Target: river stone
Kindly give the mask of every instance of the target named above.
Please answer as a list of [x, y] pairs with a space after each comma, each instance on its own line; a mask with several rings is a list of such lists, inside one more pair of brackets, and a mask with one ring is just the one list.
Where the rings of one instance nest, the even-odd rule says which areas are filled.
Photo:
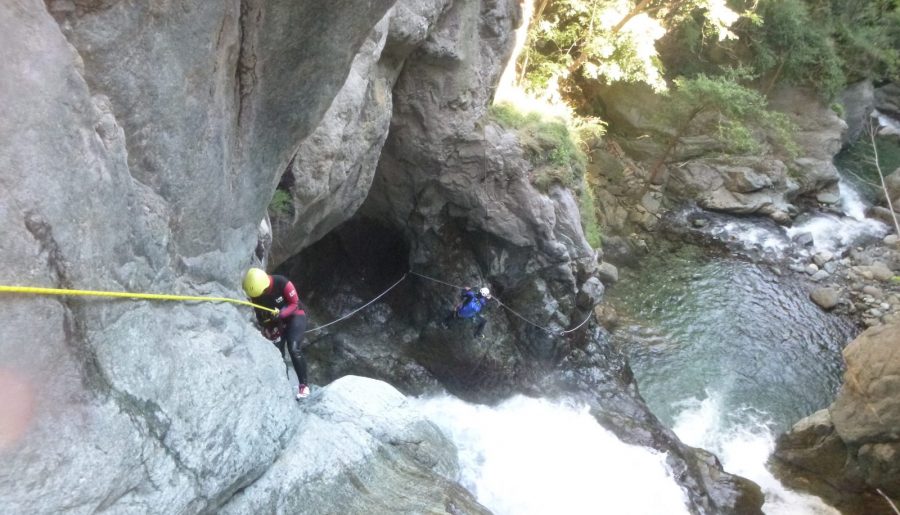
[[839, 203], [841, 199], [839, 190], [837, 184], [833, 184], [818, 192], [816, 196], [817, 201], [823, 204], [833, 205]]
[[[878, 220], [884, 223], [889, 225], [893, 225], [893, 216], [890, 210], [884, 207], [880, 206], [872, 206], [867, 210], [866, 215], [870, 218]], [[900, 209], [900, 204], [894, 205], [895, 209]]]
[[813, 234], [808, 232], [804, 232], [796, 235], [791, 240], [796, 244], [800, 246], [812, 246], [814, 243]]
[[890, 234], [883, 239], [883, 243], [887, 246], [897, 247], [900, 246], [900, 236], [894, 234]]
[[597, 270], [597, 274], [603, 282], [610, 285], [616, 283], [619, 278], [618, 270], [616, 266], [611, 263], [607, 262], [603, 262], [598, 266]]
[[814, 263], [808, 263], [805, 268], [805, 272], [809, 275], [813, 275], [819, 271], [819, 267]]
[[884, 291], [880, 288], [876, 286], [872, 285], [865, 285], [862, 290], [865, 294], [872, 296], [875, 299], [882, 299], [884, 296]]
[[832, 310], [839, 302], [840, 296], [840, 292], [838, 289], [831, 287], [820, 287], [813, 290], [810, 294], [810, 299], [825, 310]]
[[814, 263], [821, 268], [824, 264], [829, 262], [833, 259], [834, 255], [830, 251], [824, 250], [817, 253], [813, 258]]
[[823, 270], [819, 270], [812, 275], [811, 278], [812, 281], [819, 282], [829, 277], [830, 275], [829, 271]]

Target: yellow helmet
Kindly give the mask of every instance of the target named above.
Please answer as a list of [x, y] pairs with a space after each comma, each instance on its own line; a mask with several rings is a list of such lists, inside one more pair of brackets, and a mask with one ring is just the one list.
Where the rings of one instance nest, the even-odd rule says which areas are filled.
[[270, 285], [270, 279], [268, 274], [264, 271], [258, 268], [250, 268], [245, 275], [243, 282], [243, 289], [248, 297], [253, 298], [260, 296]]

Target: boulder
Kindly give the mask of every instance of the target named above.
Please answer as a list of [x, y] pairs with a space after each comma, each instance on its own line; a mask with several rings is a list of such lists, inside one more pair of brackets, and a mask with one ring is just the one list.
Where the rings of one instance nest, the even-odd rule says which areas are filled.
[[597, 270], [597, 274], [604, 283], [611, 285], [617, 282], [619, 277], [618, 270], [616, 266], [611, 263], [607, 262], [603, 262], [598, 266]]
[[840, 290], [832, 287], [820, 287], [815, 289], [810, 293], [810, 297], [817, 305], [826, 310], [831, 310], [839, 303], [840, 297]]
[[844, 377], [844, 384], [830, 410], [835, 427], [842, 440], [848, 444], [857, 444], [900, 439], [900, 393], [896, 378], [900, 376], [900, 354], [897, 349], [900, 344], [900, 326], [878, 326], [867, 330], [844, 349], [843, 353], [847, 368]]
[[895, 499], [900, 497], [900, 468], [897, 457], [900, 450], [900, 383], [896, 378], [900, 376], [900, 325], [894, 324], [870, 327], [843, 350], [846, 366], [843, 383], [835, 401], [827, 410], [822, 410], [799, 422], [786, 434], [779, 437], [774, 455], [777, 460], [776, 472], [787, 484], [819, 495], [845, 513], [893, 513], [876, 489]]

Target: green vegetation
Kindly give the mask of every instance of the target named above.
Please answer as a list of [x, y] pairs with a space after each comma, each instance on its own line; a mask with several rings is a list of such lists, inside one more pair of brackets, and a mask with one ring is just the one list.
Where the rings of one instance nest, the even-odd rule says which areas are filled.
[[490, 108], [490, 117], [504, 127], [516, 131], [522, 144], [528, 151], [530, 160], [535, 166], [535, 174], [531, 181], [542, 191], [547, 191], [552, 184], [558, 183], [575, 190], [580, 186], [587, 162], [587, 157], [582, 147], [589, 138], [595, 137], [602, 133], [602, 126], [595, 121], [581, 120], [579, 124], [570, 126], [563, 118], [545, 115], [535, 111], [525, 113], [508, 103], [499, 103]]
[[529, 31], [529, 42], [519, 64], [520, 83], [532, 91], [543, 91], [559, 80], [566, 80], [571, 77], [612, 82], [617, 81], [644, 82], [661, 91], [666, 88], [661, 65], [654, 43], [667, 32], [700, 12], [704, 14], [698, 28], [703, 35], [720, 39], [731, 36], [728, 28], [740, 16], [719, 0], [643, 0], [635, 2], [620, 0], [539, 0]]
[[789, 155], [796, 155], [797, 149], [791, 137], [793, 129], [792, 124], [784, 114], [769, 110], [764, 97], [758, 92], [743, 86], [727, 76], [711, 77], [702, 74], [692, 78], [675, 79], [675, 88], [668, 94], [669, 100], [661, 115], [666, 123], [676, 129], [655, 168], [654, 172], [663, 164], [683, 136], [696, 125], [704, 123], [714, 125], [706, 131], [715, 134], [728, 152], [738, 154], [758, 153], [765, 142], [764, 137], [753, 129], [761, 128], [769, 141]]
[[293, 208], [293, 204], [291, 196], [288, 191], [281, 189], [276, 189], [268, 207], [269, 213], [274, 216], [289, 214]]

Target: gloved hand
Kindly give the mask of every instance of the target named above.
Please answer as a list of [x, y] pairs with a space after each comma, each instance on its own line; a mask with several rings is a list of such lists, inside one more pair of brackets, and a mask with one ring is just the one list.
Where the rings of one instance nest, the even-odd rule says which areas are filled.
[[277, 308], [273, 308], [274, 312], [271, 314], [271, 318], [274, 319], [278, 319], [280, 314], [280, 310]]

